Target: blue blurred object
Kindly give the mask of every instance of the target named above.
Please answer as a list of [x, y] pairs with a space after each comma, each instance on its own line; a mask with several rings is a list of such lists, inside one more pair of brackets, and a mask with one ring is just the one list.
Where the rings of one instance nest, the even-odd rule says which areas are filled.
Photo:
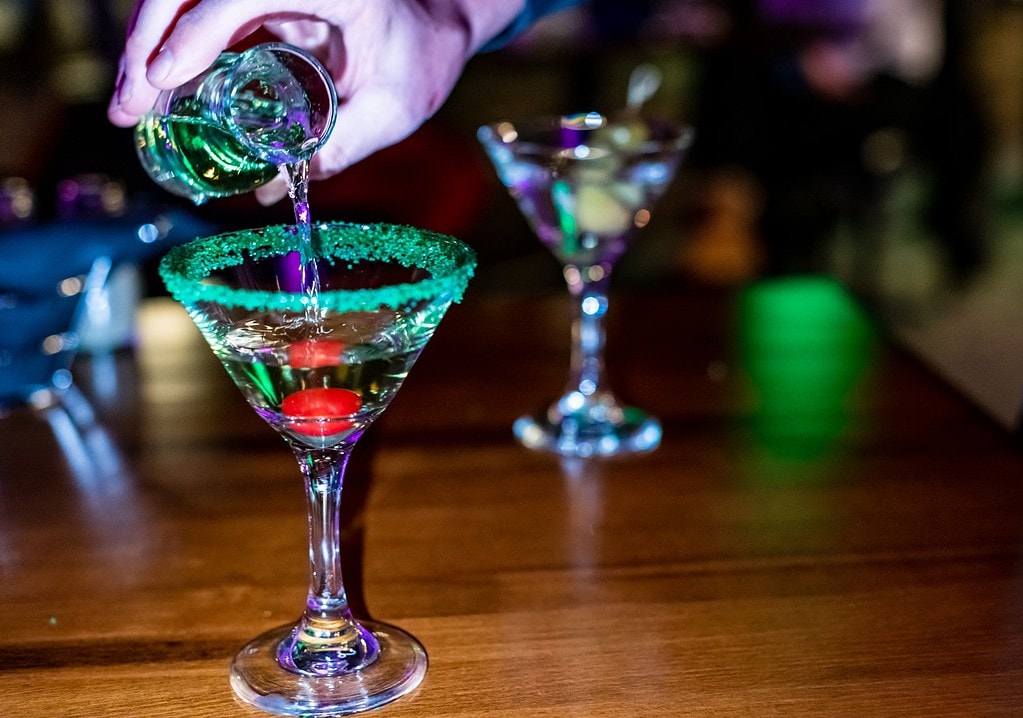
[[171, 246], [211, 232], [210, 225], [184, 212], [170, 211], [163, 214], [142, 216], [136, 213], [120, 218], [84, 219], [47, 222], [0, 233], [0, 407], [22, 404], [41, 406], [51, 403], [71, 384], [70, 364], [79, 346], [76, 324], [89, 292], [102, 289], [114, 269], [124, 264], [140, 264], [167, 251]]
[[584, 3], [585, 0], [527, 0], [522, 11], [507, 27], [483, 46], [480, 52], [489, 52], [499, 49], [507, 44], [543, 16], [555, 13]]

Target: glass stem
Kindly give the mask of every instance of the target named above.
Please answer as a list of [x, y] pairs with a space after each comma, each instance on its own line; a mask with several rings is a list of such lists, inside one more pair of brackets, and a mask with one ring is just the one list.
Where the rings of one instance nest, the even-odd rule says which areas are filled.
[[305, 610], [298, 624], [278, 648], [278, 661], [287, 668], [308, 675], [335, 676], [359, 669], [372, 662], [379, 653], [379, 644], [372, 634], [357, 623], [350, 611], [342, 577], [340, 555], [340, 504], [344, 473], [352, 446], [322, 449], [294, 448], [306, 485], [309, 534], [310, 582]]
[[588, 399], [604, 389], [606, 385], [604, 356], [605, 338], [604, 319], [608, 304], [608, 289], [611, 273], [601, 266], [601, 272], [593, 272], [589, 267], [567, 272], [569, 290], [576, 301], [572, 325], [572, 342], [570, 372], [568, 392], [577, 392]]

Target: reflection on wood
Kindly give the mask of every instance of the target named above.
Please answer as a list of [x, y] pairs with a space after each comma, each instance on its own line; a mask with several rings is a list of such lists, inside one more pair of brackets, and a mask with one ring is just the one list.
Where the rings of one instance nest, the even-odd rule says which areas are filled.
[[[1023, 711], [1023, 590], [1019, 575], [1023, 532], [1023, 459], [1003, 432], [908, 357], [858, 323], [855, 364], [829, 396], [820, 345], [793, 347], [781, 333], [765, 337], [764, 305], [751, 326], [749, 299], [679, 291], [616, 295], [611, 309], [609, 366], [618, 391], [661, 416], [665, 443], [652, 454], [619, 461], [565, 463], [514, 444], [510, 423], [561, 391], [567, 360], [567, 297], [472, 296], [453, 309], [390, 409], [357, 449], [346, 491], [346, 578], [362, 614], [399, 624], [421, 639], [430, 653], [430, 672], [418, 691], [385, 709], [390, 716], [835, 715], [996, 715]], [[178, 308], [155, 299], [145, 308], [138, 354], [117, 356], [113, 372], [78, 366], [79, 386], [96, 419], [82, 426], [73, 415], [14, 413], [0, 425], [0, 715], [23, 716], [256, 716], [234, 701], [226, 679], [229, 658], [249, 637], [298, 616], [306, 590], [304, 505], [297, 467], [282, 441], [250, 411]]]

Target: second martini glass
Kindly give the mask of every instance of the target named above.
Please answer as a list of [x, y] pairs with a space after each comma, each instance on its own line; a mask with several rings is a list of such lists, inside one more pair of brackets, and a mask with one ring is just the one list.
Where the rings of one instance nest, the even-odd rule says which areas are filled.
[[161, 263], [160, 272], [172, 295], [184, 306], [253, 409], [281, 435], [294, 452], [305, 479], [309, 528], [310, 585], [304, 612], [297, 623], [276, 628], [254, 639], [237, 654], [231, 666], [231, 685], [242, 699], [268, 712], [283, 715], [345, 715], [376, 708], [413, 690], [423, 678], [427, 664], [426, 652], [414, 637], [392, 626], [355, 619], [349, 608], [341, 575], [339, 509], [345, 467], [355, 443], [390, 402], [452, 302], [459, 301], [476, 264], [471, 248], [452, 238], [399, 226], [332, 224], [312, 225], [319, 293], [307, 292], [294, 225], [223, 234], [174, 248]]
[[622, 405], [609, 386], [605, 375], [603, 318], [608, 308], [608, 287], [614, 265], [627, 248], [634, 231], [649, 222], [653, 205], [667, 187], [691, 138], [691, 129], [670, 123], [661, 123], [633, 115], [615, 121], [597, 113], [534, 118], [519, 122], [497, 122], [481, 127], [477, 135], [502, 180], [540, 240], [563, 265], [563, 276], [576, 302], [572, 330], [571, 372], [565, 393], [539, 414], [518, 419], [513, 432], [524, 445], [573, 457], [608, 456], [653, 450], [659, 443], [662, 431], [658, 420], [639, 408]]

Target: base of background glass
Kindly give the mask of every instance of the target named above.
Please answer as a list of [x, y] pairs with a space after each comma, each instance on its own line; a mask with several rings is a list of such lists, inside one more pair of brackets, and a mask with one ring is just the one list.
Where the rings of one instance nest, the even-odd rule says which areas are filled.
[[659, 445], [662, 434], [660, 423], [656, 418], [637, 408], [627, 407], [621, 409], [621, 418], [617, 421], [589, 421], [584, 414], [560, 415], [555, 406], [540, 416], [525, 416], [518, 419], [513, 426], [514, 436], [525, 446], [531, 449], [549, 451], [563, 456], [584, 458], [620, 456], [651, 451]]
[[290, 716], [338, 716], [354, 714], [378, 708], [407, 694], [419, 685], [427, 670], [427, 655], [421, 644], [410, 635], [392, 626], [368, 621], [359, 621], [379, 640], [380, 652], [375, 661], [359, 671], [334, 677], [324, 677], [301, 674], [283, 668], [276, 659], [277, 646], [292, 632], [293, 625], [280, 626], [257, 637], [238, 652], [231, 665], [230, 678], [235, 693], [245, 702], [272, 714]]

